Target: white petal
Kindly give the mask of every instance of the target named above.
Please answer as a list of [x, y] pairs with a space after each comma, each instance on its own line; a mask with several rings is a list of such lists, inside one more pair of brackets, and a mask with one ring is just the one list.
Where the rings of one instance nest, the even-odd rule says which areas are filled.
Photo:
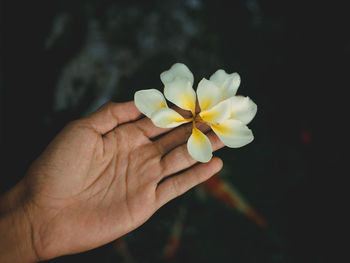
[[199, 114], [201, 118], [204, 122], [218, 124], [216, 123], [221, 123], [227, 120], [231, 115], [231, 110], [232, 108], [230, 99], [226, 99], [213, 107], [208, 109], [208, 110], [200, 112]]
[[237, 91], [241, 81], [240, 77], [238, 73], [233, 73], [229, 74], [224, 71], [225, 70], [219, 69], [210, 77], [210, 81], [212, 81], [213, 82], [223, 90], [225, 99], [231, 97], [235, 95]]
[[199, 82], [197, 90], [198, 101], [202, 112], [203, 111], [206, 110], [211, 107], [215, 105], [222, 100], [223, 96], [222, 89], [220, 88], [214, 83], [204, 78]]
[[159, 91], [155, 89], [149, 89], [147, 90], [142, 90], [135, 92], [134, 98], [135, 104], [139, 111], [145, 115], [150, 118], [152, 113], [159, 109], [163, 108], [167, 108], [167, 104], [165, 99], [162, 93]]
[[195, 113], [196, 98], [196, 94], [192, 87], [192, 85], [190, 81], [188, 81], [185, 77], [184, 79], [180, 78], [176, 78], [175, 80], [166, 84], [164, 90], [164, 94], [167, 99], [179, 107], [183, 109], [192, 111], [192, 113]]
[[212, 124], [211, 127], [213, 130], [218, 136], [223, 143], [227, 146], [233, 148], [238, 148], [243, 146], [253, 141], [254, 137], [251, 130], [244, 124], [237, 120], [228, 119], [230, 120], [228, 120], [221, 124]]
[[171, 82], [175, 80], [177, 78], [184, 78], [190, 81], [191, 85], [193, 85], [194, 78], [193, 75], [186, 65], [181, 63], [175, 63], [170, 69], [160, 74], [161, 81], [162, 81], [164, 85], [166, 85]]
[[248, 124], [254, 117], [256, 115], [257, 109], [257, 105], [248, 97], [238, 96], [234, 96], [230, 98], [232, 106], [232, 110], [230, 118], [236, 119], [244, 123], [244, 124]]
[[171, 128], [176, 127], [184, 123], [191, 121], [191, 119], [186, 119], [184, 118], [178, 113], [174, 110], [169, 108], [162, 108], [152, 113], [151, 118], [152, 121], [155, 126], [163, 128]]
[[209, 162], [212, 157], [212, 146], [207, 136], [203, 134], [200, 130], [195, 127], [194, 126], [192, 133], [192, 134], [188, 140], [187, 144], [187, 148], [190, 155], [196, 160], [200, 162]]

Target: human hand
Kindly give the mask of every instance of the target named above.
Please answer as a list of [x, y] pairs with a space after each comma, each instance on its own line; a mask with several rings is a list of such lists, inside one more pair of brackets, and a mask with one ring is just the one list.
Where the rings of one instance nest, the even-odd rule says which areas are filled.
[[[192, 124], [184, 125], [173, 130], [156, 128], [148, 118], [138, 119], [141, 115], [132, 101], [124, 103], [108, 103], [91, 115], [68, 124], [49, 145], [40, 157], [33, 163], [24, 179], [8, 195], [17, 195], [6, 200], [22, 200], [20, 205], [24, 220], [33, 252], [37, 260], [49, 259], [59, 256], [88, 250], [112, 241], [136, 228], [145, 222], [156, 210], [169, 201], [209, 178], [221, 169], [222, 161], [216, 157], [207, 163], [203, 163], [193, 166], [196, 162], [187, 152], [186, 142], [191, 133]], [[224, 146], [211, 130], [208, 135], [214, 150]], [[205, 131], [207, 127], [198, 127]]]

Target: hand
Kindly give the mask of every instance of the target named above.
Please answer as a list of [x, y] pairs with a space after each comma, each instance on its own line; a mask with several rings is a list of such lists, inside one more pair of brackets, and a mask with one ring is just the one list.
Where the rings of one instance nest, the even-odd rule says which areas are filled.
[[[221, 169], [222, 163], [220, 159], [214, 158], [208, 163], [199, 164], [190, 167], [196, 163], [187, 152], [186, 143], [192, 128], [191, 124], [182, 126], [173, 130], [156, 128], [148, 118], [138, 119], [141, 115], [132, 101], [124, 103], [108, 103], [91, 115], [68, 124], [49, 145], [42, 155], [33, 163], [24, 179], [15, 188], [25, 196], [22, 206], [26, 220], [29, 224], [30, 242], [38, 260], [50, 259], [61, 255], [75, 253], [91, 249], [112, 241], [136, 228], [145, 222], [156, 210], [169, 201], [209, 178]], [[215, 150], [224, 146], [212, 131], [208, 135]], [[181, 171], [178, 175], [166, 178]], [[165, 133], [161, 138], [154, 139]]]

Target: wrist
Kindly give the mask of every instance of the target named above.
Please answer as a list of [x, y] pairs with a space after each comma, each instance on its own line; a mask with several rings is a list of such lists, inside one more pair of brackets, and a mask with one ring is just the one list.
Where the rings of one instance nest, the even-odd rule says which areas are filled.
[[28, 217], [24, 202], [25, 198], [24, 192], [25, 193], [23, 184], [21, 182], [0, 197], [0, 237], [1, 235], [0, 244], [0, 262], [37, 262], [38, 258], [33, 245], [32, 234], [32, 227]]

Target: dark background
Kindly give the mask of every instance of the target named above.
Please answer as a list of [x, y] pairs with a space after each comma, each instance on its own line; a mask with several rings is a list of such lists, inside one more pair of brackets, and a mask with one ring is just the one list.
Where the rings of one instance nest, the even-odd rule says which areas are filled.
[[349, 86], [348, 76], [350, 47], [348, 9], [334, 1], [263, 1], [259, 0], [215, 1], [196, 0], [164, 1], [72, 1], [0, 1], [1, 36], [0, 109], [1, 192], [5, 191], [23, 177], [29, 165], [68, 121], [89, 113], [107, 100], [120, 101], [131, 100], [136, 89], [162, 88], [158, 75], [177, 61], [185, 63], [195, 75], [195, 84], [203, 77], [207, 78], [219, 68], [241, 73], [242, 83], [238, 93], [251, 97], [258, 104], [258, 114], [250, 125], [255, 135], [254, 143], [240, 149], [224, 149], [216, 152], [224, 161], [224, 179], [235, 187], [268, 222], [268, 229], [262, 229], [237, 212], [209, 197], [200, 199], [198, 191], [193, 190], [162, 208], [146, 224], [125, 237], [132, 260], [121, 256], [113, 243], [80, 255], [62, 257], [51, 262], [157, 262], [161, 260], [162, 249], [175, 215], [185, 206], [187, 210], [179, 250], [172, 262], [332, 262], [342, 251], [339, 243], [342, 230], [340, 212], [346, 208], [338, 205], [342, 197], [342, 179], [349, 171], [340, 169], [344, 155], [341, 149], [347, 134], [344, 127], [348, 121], [346, 114], [346, 90]]

